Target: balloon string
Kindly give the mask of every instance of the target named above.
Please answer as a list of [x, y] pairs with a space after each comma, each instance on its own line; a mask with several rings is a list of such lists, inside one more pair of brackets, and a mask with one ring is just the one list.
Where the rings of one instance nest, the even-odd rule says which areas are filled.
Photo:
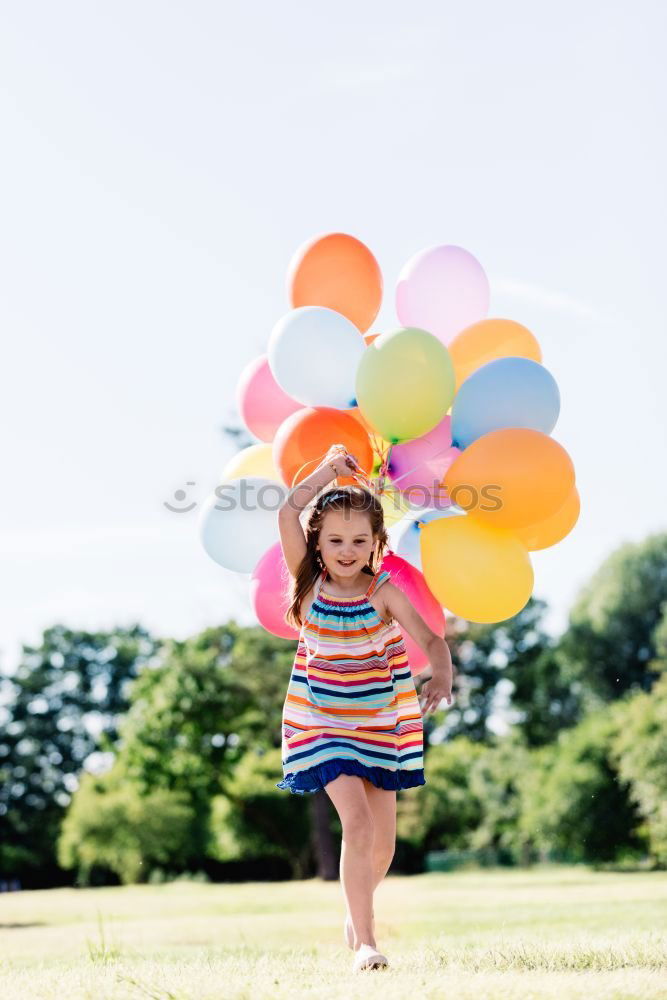
[[[327, 452], [303, 463], [301, 466], [293, 476], [290, 488], [293, 488], [297, 483], [298, 478], [303, 470], [309, 465], [320, 462], [320, 465], [326, 457]], [[360, 467], [358, 467], [357, 471], [350, 471], [350, 477], [358, 480], [372, 488], [371, 480], [366, 475]]]
[[[381, 462], [378, 479], [373, 481], [360, 467], [350, 473], [350, 478], [356, 479], [362, 486], [381, 496], [384, 491], [384, 483], [388, 473], [388, 469], [393, 443], [384, 449], [380, 445], [379, 438], [373, 432], [370, 436], [373, 448]], [[292, 478], [291, 489], [295, 486], [302, 472], [307, 466], [323, 462], [328, 452], [303, 463]]]
[[379, 492], [381, 495], [384, 491], [385, 480], [388, 476], [388, 471], [391, 453], [394, 444], [389, 444], [385, 454], [382, 455], [383, 459], [379, 470], [379, 474], [378, 478], [379, 482]]
[[380, 458], [382, 457], [382, 449], [379, 442], [379, 439], [374, 432], [368, 432], [371, 439], [373, 449], [377, 457]]
[[305, 461], [293, 476], [290, 488], [292, 488], [297, 484], [297, 480], [301, 473], [304, 468], [309, 465], [317, 462], [321, 462], [326, 456], [326, 455], [319, 456], [313, 459]]

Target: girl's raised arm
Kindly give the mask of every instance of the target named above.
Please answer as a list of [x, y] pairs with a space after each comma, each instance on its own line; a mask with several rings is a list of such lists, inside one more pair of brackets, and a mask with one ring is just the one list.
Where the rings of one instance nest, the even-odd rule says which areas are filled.
[[349, 475], [353, 460], [348, 457], [344, 446], [338, 445], [332, 447], [319, 467], [290, 491], [284, 503], [278, 512], [278, 521], [280, 537], [284, 560], [292, 576], [296, 577], [300, 565], [306, 553], [306, 539], [300, 520], [300, 515], [307, 505], [311, 501], [338, 476]]
[[300, 515], [308, 503], [335, 478], [336, 474], [331, 466], [324, 464], [290, 491], [283, 505], [278, 512], [278, 521], [281, 545], [285, 562], [291, 575], [295, 577], [306, 553], [306, 540], [304, 531], [300, 521]]

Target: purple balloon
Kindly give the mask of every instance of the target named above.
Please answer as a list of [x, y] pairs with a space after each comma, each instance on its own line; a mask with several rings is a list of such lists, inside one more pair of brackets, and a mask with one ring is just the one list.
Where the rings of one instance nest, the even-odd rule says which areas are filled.
[[413, 256], [404, 266], [399, 276], [396, 292], [396, 309], [401, 324], [406, 327], [417, 327], [432, 333], [446, 344], [463, 329], [485, 318], [488, 314], [490, 294], [488, 279], [477, 259], [466, 250], [457, 246], [445, 245], [427, 248]]
[[446, 415], [437, 426], [423, 436], [392, 447], [389, 459], [388, 474], [393, 483], [407, 498], [416, 507], [443, 509], [451, 505], [445, 486], [440, 485], [446, 471], [460, 453], [460, 449], [452, 446], [451, 429], [451, 415]]

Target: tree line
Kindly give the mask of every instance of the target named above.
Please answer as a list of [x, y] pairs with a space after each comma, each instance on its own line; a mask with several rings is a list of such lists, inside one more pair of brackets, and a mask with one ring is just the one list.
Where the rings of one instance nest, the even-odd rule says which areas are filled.
[[[281, 712], [296, 644], [272, 636], [259, 627], [242, 627], [232, 620], [182, 641], [153, 637], [140, 624], [107, 632], [77, 631], [58, 624], [44, 632], [39, 646], [24, 646], [17, 671], [0, 675], [0, 881], [28, 887], [158, 880], [186, 872], [214, 879], [337, 877], [340, 825], [325, 793], [297, 797], [274, 787], [281, 777]], [[515, 618], [485, 626], [448, 618], [447, 635], [455, 668], [454, 703], [424, 720], [426, 785], [399, 793], [395, 871], [421, 872], [431, 852], [467, 852], [484, 863], [527, 864], [543, 859], [666, 866], [667, 850], [667, 534], [657, 534], [614, 551], [579, 593], [562, 636], [550, 637], [543, 626], [547, 605], [533, 598]], [[500, 734], [495, 723], [499, 703], [510, 725]]]

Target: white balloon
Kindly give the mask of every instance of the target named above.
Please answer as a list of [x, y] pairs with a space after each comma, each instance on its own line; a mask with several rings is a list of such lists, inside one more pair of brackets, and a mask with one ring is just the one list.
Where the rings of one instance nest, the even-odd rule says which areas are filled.
[[220, 565], [228, 569], [244, 573], [251, 573], [260, 558], [279, 538], [278, 511], [284, 502], [288, 491], [285, 485], [274, 480], [258, 477], [246, 477], [222, 482], [203, 504], [199, 521], [200, 539], [207, 554]]
[[357, 368], [365, 349], [365, 343], [361, 334], [351, 321], [332, 309], [318, 306], [304, 306], [291, 311], [278, 321], [271, 332], [268, 348], [269, 366], [276, 381], [286, 394], [308, 406], [330, 406], [344, 409], [356, 406], [355, 383]]

